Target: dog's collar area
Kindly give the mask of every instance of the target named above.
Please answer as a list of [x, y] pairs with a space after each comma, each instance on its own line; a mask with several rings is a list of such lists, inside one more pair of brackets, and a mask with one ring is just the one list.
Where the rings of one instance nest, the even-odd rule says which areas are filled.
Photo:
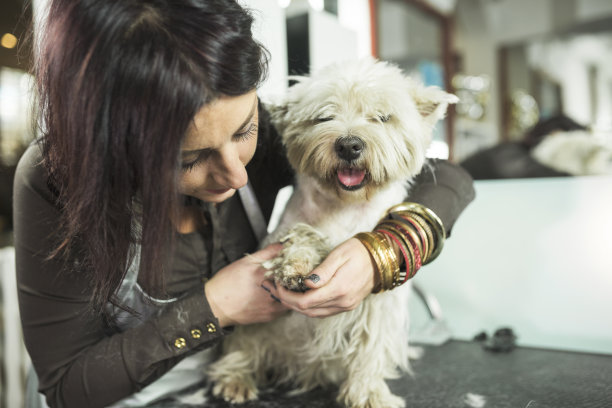
[[356, 191], [360, 189], [364, 186], [365, 183], [362, 183], [358, 185], [352, 186], [348, 186], [344, 185], [341, 183], [339, 183], [340, 186], [343, 190], [348, 191]]

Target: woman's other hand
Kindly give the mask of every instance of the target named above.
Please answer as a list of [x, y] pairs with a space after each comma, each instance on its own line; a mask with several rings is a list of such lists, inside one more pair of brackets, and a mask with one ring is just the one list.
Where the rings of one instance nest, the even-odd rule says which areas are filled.
[[282, 247], [280, 244], [273, 244], [261, 250], [237, 260], [218, 271], [205, 285], [205, 294], [213, 312], [222, 327], [265, 322], [273, 320], [288, 310], [288, 307], [275, 300], [277, 293], [271, 282], [265, 280], [265, 270], [260, 263], [276, 256]]
[[284, 304], [296, 311], [311, 317], [325, 317], [356, 308], [366, 296], [371, 293], [377, 282], [374, 267], [368, 251], [358, 239], [351, 238], [335, 248], [320, 265], [313, 270], [309, 279], [305, 279], [305, 284], [311, 289], [304, 293], [293, 292], [278, 286], [278, 296]]

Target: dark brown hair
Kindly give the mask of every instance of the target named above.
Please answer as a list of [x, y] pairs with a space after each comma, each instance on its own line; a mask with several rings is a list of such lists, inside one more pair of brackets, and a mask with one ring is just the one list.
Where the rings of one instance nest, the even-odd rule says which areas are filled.
[[62, 218], [61, 242], [53, 256], [66, 253], [79, 254], [79, 264], [92, 273], [93, 303], [98, 309], [111, 299], [126, 272], [134, 242], [141, 244], [140, 278], [148, 287], [163, 288], [162, 267], [165, 251], [172, 243], [173, 217], [177, 215], [179, 201], [178, 188], [180, 145], [189, 123], [200, 108], [221, 95], [241, 95], [257, 87], [266, 76], [267, 52], [251, 35], [252, 15], [232, 0], [53, 0], [39, 40], [34, 70], [37, 81], [44, 162], [50, 174], [50, 185], [56, 190]]

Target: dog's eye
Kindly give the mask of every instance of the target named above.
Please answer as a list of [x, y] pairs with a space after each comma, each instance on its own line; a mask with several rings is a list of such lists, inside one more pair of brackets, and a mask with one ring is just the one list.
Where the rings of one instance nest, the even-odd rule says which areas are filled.
[[378, 118], [382, 123], [386, 122], [390, 120], [391, 116], [390, 114], [386, 115], [379, 115]]
[[333, 117], [319, 117], [315, 119], [315, 120], [320, 123], [324, 122], [327, 122], [333, 120]]

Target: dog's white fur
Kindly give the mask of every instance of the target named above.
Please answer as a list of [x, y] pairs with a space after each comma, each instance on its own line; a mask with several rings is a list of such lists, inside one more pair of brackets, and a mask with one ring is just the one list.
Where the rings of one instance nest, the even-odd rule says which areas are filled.
[[606, 143], [601, 139], [596, 137], [593, 133], [576, 129], [575, 131], [559, 132], [555, 132], [548, 135], [531, 151], [532, 157], [539, 162], [556, 170], [566, 172], [575, 176], [598, 175], [612, 174], [612, 143]]
[[[279, 257], [268, 264], [275, 281], [293, 289], [301, 288], [302, 281], [332, 248], [361, 231], [371, 231], [387, 209], [405, 198], [410, 181], [423, 167], [434, 124], [444, 116], [448, 104], [457, 102], [457, 98], [434, 87], [424, 87], [407, 77], [395, 66], [368, 58], [354, 63], [333, 64], [309, 77], [300, 77], [298, 83], [290, 88], [284, 102], [270, 108], [274, 122], [281, 133], [291, 164], [297, 173], [297, 184], [278, 227], [265, 242], [285, 240], [284, 248]], [[367, 297], [356, 309], [322, 319], [309, 318], [300, 313], [292, 312], [270, 323], [238, 327], [224, 342], [224, 356], [210, 367], [209, 374], [215, 385], [212, 392], [232, 402], [242, 402], [257, 397], [257, 386], [265, 384], [291, 384], [298, 392], [331, 384], [340, 385], [338, 401], [350, 407], [405, 407], [405, 400], [392, 394], [384, 381], [408, 370], [408, 283], [396, 289]], [[349, 161], [338, 156], [336, 140], [349, 136], [359, 137], [365, 144], [359, 157]], [[337, 170], [348, 167], [367, 172], [363, 185], [351, 191], [341, 187]]]

